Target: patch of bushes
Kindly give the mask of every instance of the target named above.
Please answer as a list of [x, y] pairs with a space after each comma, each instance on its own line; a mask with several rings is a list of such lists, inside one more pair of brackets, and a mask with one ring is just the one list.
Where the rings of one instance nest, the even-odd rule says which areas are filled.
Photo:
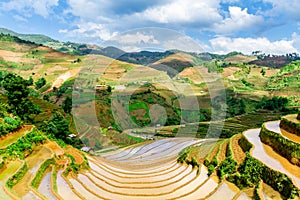
[[283, 198], [288, 199], [292, 199], [296, 196], [299, 196], [298, 190], [293, 184], [292, 180], [284, 174], [269, 168], [261, 162], [251, 156], [249, 152], [246, 152], [246, 158], [244, 162], [240, 166], [238, 169], [239, 174], [238, 172], [228, 177], [227, 180], [234, 183], [236, 185], [241, 189], [252, 187], [257, 187], [261, 180], [262, 180], [267, 184], [271, 186], [274, 190], [279, 191]]
[[300, 166], [300, 146], [299, 144], [289, 140], [280, 135], [280, 134], [267, 130], [264, 125], [263, 125], [259, 136], [262, 142], [270, 146], [278, 153], [286, 158], [293, 164]]
[[16, 173], [11, 177], [7, 180], [6, 185], [7, 187], [11, 189], [13, 187], [22, 179], [28, 170], [28, 166], [26, 162], [24, 162], [24, 165], [20, 168], [18, 172]]
[[221, 181], [226, 175], [234, 174], [237, 170], [236, 167], [237, 169], [237, 165], [238, 163], [231, 157], [226, 157], [226, 159], [219, 164], [217, 168], [217, 174]]
[[[289, 132], [297, 135], [300, 136], [300, 123], [297, 123], [287, 119], [288, 118], [283, 117], [281, 118], [280, 127], [281, 127], [288, 131]], [[300, 116], [299, 114], [298, 117]]]
[[4, 117], [4, 123], [2, 122], [0, 122], [0, 136], [6, 135], [7, 134], [22, 126], [22, 122], [20, 118], [14, 118], [8, 117]]
[[34, 147], [37, 145], [42, 144], [45, 142], [46, 138], [35, 130], [31, 131], [33, 132], [28, 133], [24, 136], [20, 138], [14, 143], [10, 145], [5, 149], [0, 150], [0, 154], [4, 156], [2, 157], [6, 157], [8, 156], [23, 159], [32, 152]]
[[260, 109], [275, 110], [284, 111], [288, 108], [285, 108], [288, 106], [289, 100], [288, 98], [275, 96], [273, 98], [269, 99], [267, 97], [263, 97], [261, 101], [258, 103], [257, 108]]
[[50, 158], [52, 159], [47, 159], [40, 167], [31, 183], [31, 186], [34, 188], [38, 188], [39, 185], [42, 179], [46, 169], [47, 169], [50, 165], [55, 163], [54, 158]]
[[204, 161], [204, 165], [207, 167], [208, 171], [208, 175], [209, 177], [212, 173], [213, 175], [213, 173], [215, 169], [218, 165], [218, 162], [217, 157], [214, 157], [210, 163], [207, 159]]
[[54, 164], [52, 171], [52, 177], [53, 189], [56, 193], [57, 191], [57, 180], [56, 182], [57, 176], [57, 172], [56, 167]]
[[189, 151], [189, 147], [188, 147], [184, 149], [179, 153], [179, 157], [177, 158], [177, 162], [182, 163], [184, 163], [186, 160], [188, 156]]
[[71, 154], [67, 154], [65, 155], [71, 159], [71, 163], [70, 163], [64, 172], [65, 177], [66, 176], [71, 172], [76, 173], [74, 174], [78, 174], [78, 173], [80, 169], [80, 165], [76, 163], [75, 159]]
[[75, 174], [78, 174], [81, 169], [88, 169], [89, 167], [88, 161], [85, 156], [84, 158], [84, 162], [81, 164], [77, 164], [74, 157], [70, 154], [67, 154], [65, 155], [71, 159], [71, 162], [63, 173], [64, 176], [68, 176], [69, 173], [72, 172]]
[[4, 166], [5, 162], [3, 159], [0, 164], [0, 169]]
[[239, 146], [243, 149], [244, 152], [249, 152], [250, 150], [253, 146], [246, 138], [243, 134], [242, 136], [238, 142]]

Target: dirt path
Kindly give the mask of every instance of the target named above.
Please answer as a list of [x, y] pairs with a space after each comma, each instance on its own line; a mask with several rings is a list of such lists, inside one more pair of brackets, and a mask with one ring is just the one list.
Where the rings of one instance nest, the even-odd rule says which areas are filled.
[[64, 82], [70, 78], [75, 77], [77, 76], [81, 69], [79, 68], [77, 69], [73, 69], [66, 72], [62, 74], [57, 78], [56, 79], [53, 83], [50, 89], [45, 92], [46, 93], [47, 93], [53, 90], [54, 87], [59, 88]]

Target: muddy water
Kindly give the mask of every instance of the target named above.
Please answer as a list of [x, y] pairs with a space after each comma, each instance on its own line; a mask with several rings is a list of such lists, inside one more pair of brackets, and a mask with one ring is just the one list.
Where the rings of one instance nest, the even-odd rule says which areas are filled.
[[[199, 195], [204, 193], [201, 190], [202, 186], [205, 184], [208, 179], [207, 172], [206, 168], [203, 166], [201, 166], [200, 172], [196, 177], [196, 178], [191, 181], [187, 184], [175, 190], [171, 193], [161, 196], [160, 200], [161, 199], [188, 199], [186, 200], [194, 199], [198, 199], [200, 198]], [[213, 187], [214, 184], [211, 185], [207, 184], [210, 188]]]
[[121, 181], [125, 181], [132, 180], [132, 182], [143, 182], [149, 180], [150, 177], [152, 182], [159, 180], [161, 180], [161, 177], [165, 177], [166, 176], [170, 177], [178, 175], [179, 173], [183, 173], [186, 169], [186, 167], [182, 165], [177, 165], [178, 167], [171, 171], [165, 171], [164, 173], [158, 174], [152, 174], [154, 175], [148, 174], [147, 176], [139, 175], [128, 175], [125, 173], [117, 173], [107, 170], [96, 165], [91, 163], [90, 166], [93, 171], [100, 175], [102, 175], [108, 177], [108, 178], [117, 180]]
[[266, 184], [263, 184], [262, 190], [262, 194], [265, 200], [280, 200], [282, 199], [279, 192], [275, 191], [273, 188]]
[[214, 193], [208, 198], [206, 199], [211, 200], [217, 200], [232, 199], [239, 191], [239, 189], [231, 183], [227, 183], [225, 180], [219, 187], [215, 193]]
[[40, 200], [42, 199], [35, 194], [33, 193], [35, 192], [30, 191], [21, 199], [24, 200]]
[[266, 145], [261, 142], [259, 137], [260, 129], [250, 129], [252, 130], [245, 131], [244, 134], [249, 141], [254, 145], [254, 147], [251, 153], [254, 157], [261, 161], [268, 166], [273, 169], [281, 172], [292, 178], [292, 179], [298, 188], [300, 188], [300, 168], [295, 165], [293, 165], [286, 159], [275, 152], [272, 148], [267, 145]]
[[177, 170], [173, 172], [168, 174], [168, 173], [157, 176], [149, 177], [135, 177], [137, 178], [131, 177], [118, 177], [114, 175], [107, 173], [92, 173], [97, 177], [99, 177], [104, 180], [111, 180], [116, 181], [120, 183], [133, 185], [138, 184], [136, 185], [143, 184], [149, 184], [149, 183], [153, 184], [157, 183], [164, 184], [165, 181], [163, 180], [173, 181], [171, 180], [176, 179], [176, 176], [179, 176], [181, 178], [182, 174], [185, 176], [191, 173], [191, 169], [183, 166]]
[[[79, 182], [74, 179], [70, 179], [70, 181], [76, 191], [80, 193], [81, 195], [87, 199], [91, 200], [95, 199], [99, 199], [99, 197], [94, 194], [93, 194], [84, 188]], [[89, 185], [85, 183], [84, 182], [85, 186], [86, 186], [94, 192], [96, 191], [92, 189], [94, 188], [89, 187]], [[100, 192], [99, 194], [101, 194]]]
[[4, 182], [0, 181], [0, 199], [6, 199], [4, 200], [9, 199], [7, 200], [11, 199], [5, 192], [2, 188], [5, 184]]
[[38, 189], [39, 193], [40, 193], [46, 197], [46, 198], [50, 200], [54, 200], [58, 199], [53, 195], [51, 188], [51, 172], [48, 172], [42, 180]]
[[3, 167], [0, 172], [0, 199], [11, 199], [5, 192], [2, 187], [6, 186], [5, 185], [6, 179], [7, 179], [17, 172], [20, 167], [22, 166], [22, 162], [20, 161], [12, 161], [14, 162], [9, 162], [9, 164], [3, 166]]
[[281, 129], [281, 131], [282, 135], [290, 140], [300, 144], [300, 137], [295, 134], [290, 133], [286, 131], [283, 129]]
[[282, 135], [286, 138], [292, 141], [300, 144], [300, 137], [295, 134], [290, 133], [286, 131], [285, 130], [280, 128], [280, 121], [276, 121], [272, 122], [269, 122], [265, 123], [265, 127], [269, 130]]
[[[199, 192], [203, 193], [202, 194], [208, 191], [213, 191], [217, 186], [217, 180], [213, 180], [205, 182], [207, 179], [207, 169], [201, 170], [201, 173], [197, 177], [195, 169], [191, 175], [187, 176], [186, 180], [180, 181], [178, 183], [174, 183], [161, 188], [160, 187], [156, 189], [151, 188], [147, 189], [147, 187], [139, 189], [133, 188], [124, 189], [120, 188], [114, 188], [110, 186], [102, 184], [98, 186], [83, 175], [79, 175], [78, 177], [84, 184], [87, 188], [96, 194], [98, 194], [102, 197], [114, 199], [134, 199], [138, 200], [145, 199], [149, 199], [153, 200], [158, 199], [158, 200], [171, 198], [178, 199], [182, 196], [182, 197], [187, 196], [184, 194], [188, 194], [193, 192], [193, 190], [198, 191], [199, 187], [203, 183], [204, 190]], [[83, 188], [83, 187], [79, 182], [72, 178], [71, 181], [76, 190], [82, 194], [89, 199], [95, 195]], [[190, 196], [184, 199], [195, 199]], [[193, 197], [199, 198], [198, 193]], [[97, 199], [95, 196], [93, 199]]]
[[102, 172], [101, 177], [99, 174], [93, 173], [87, 173], [86, 175], [92, 179], [95, 182], [100, 185], [106, 183], [108, 183], [117, 187], [124, 188], [128, 187], [133, 188], [142, 188], [146, 186], [146, 184], [152, 183], [151, 184], [149, 187], [155, 188], [156, 187], [160, 187], [179, 181], [189, 174], [192, 173], [192, 169], [191, 168], [187, 168], [186, 170], [180, 173], [178, 173], [172, 176], [173, 175], [171, 175], [165, 179], [163, 179], [159, 181], [154, 182], [151, 177], [147, 180], [150, 182], [142, 181], [144, 182], [133, 182], [132, 178], [125, 181], [121, 181], [118, 179], [112, 179], [112, 177], [109, 177], [105, 176]]
[[77, 200], [81, 200], [70, 188], [70, 187], [66, 181], [62, 178], [62, 171], [59, 171], [57, 174], [57, 191], [60, 196], [64, 199]]
[[[152, 148], [168, 142], [168, 140], [158, 140], [160, 141], [153, 142], [149, 144], [143, 145], [136, 147], [132, 147], [138, 151], [143, 152], [144, 152]], [[123, 150], [113, 155], [105, 156], [105, 158], [110, 159], [119, 159], [123, 157], [123, 156], [127, 156], [132, 150], [132, 148], [127, 148], [129, 149]]]
[[250, 197], [244, 192], [243, 191], [237, 199], [238, 200], [251, 200], [254, 199]]
[[[171, 162], [165, 162], [159, 166], [154, 168], [152, 167], [150, 168], [146, 166], [141, 166], [138, 170], [125, 170], [120, 168], [124, 166], [124, 165], [119, 166], [119, 168], [111, 166], [106, 163], [101, 162], [101, 163], [98, 162], [97, 166], [107, 171], [109, 171], [116, 174], [125, 174], [129, 176], [135, 176], [133, 177], [140, 176], [147, 176], [157, 174], [162, 174], [167, 172], [165, 171], [171, 171], [179, 167], [178, 163], [174, 161]], [[90, 164], [95, 165], [93, 162], [90, 162]]]

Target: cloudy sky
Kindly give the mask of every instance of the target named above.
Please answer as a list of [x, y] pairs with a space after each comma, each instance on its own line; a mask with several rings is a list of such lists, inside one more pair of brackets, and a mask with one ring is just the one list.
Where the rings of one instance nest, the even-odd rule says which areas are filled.
[[[193, 39], [203, 50], [218, 53], [227, 53], [231, 51], [238, 51], [249, 54], [253, 51], [260, 50], [266, 53], [279, 54], [290, 52], [300, 52], [300, 5], [299, 0], [255, 0], [251, 1], [245, 0], [132, 0], [9, 0], [0, 0], [0, 27], [4, 27], [20, 33], [41, 33], [58, 40], [100, 44], [129, 30], [151, 27], [156, 27], [174, 30]], [[155, 34], [151, 35], [151, 31], [137, 31], [130, 37], [129, 33], [122, 37], [118, 37], [133, 44], [150, 41], [155, 44], [160, 42]], [[180, 44], [184, 46], [183, 39]]]

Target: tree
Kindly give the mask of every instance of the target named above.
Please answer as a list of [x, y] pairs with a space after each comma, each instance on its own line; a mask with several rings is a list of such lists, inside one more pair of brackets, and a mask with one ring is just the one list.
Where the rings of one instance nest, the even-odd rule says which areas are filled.
[[46, 84], [46, 80], [43, 76], [42, 78], [39, 78], [35, 83], [36, 89], [40, 89], [42, 87]]
[[240, 102], [240, 113], [238, 114], [242, 114], [246, 113], [246, 103], [244, 99], [241, 99]]
[[65, 100], [63, 102], [62, 107], [65, 113], [71, 113], [72, 107], [72, 101], [71, 97], [67, 96]]
[[68, 121], [64, 118], [62, 114], [58, 112], [55, 112], [50, 119], [50, 120], [44, 123], [44, 128], [43, 128], [47, 133], [52, 134], [57, 138], [64, 140], [66, 140], [67, 136], [70, 134], [68, 125]]
[[33, 80], [32, 76], [30, 76], [28, 82], [29, 80], [29, 85], [33, 85], [34, 80]]
[[107, 91], [107, 92], [111, 93], [112, 89], [113, 88], [109, 85], [108, 84]]
[[264, 68], [263, 67], [260, 73], [263, 75], [261, 76], [265, 76], [266, 72]]
[[28, 96], [29, 92], [28, 85], [29, 87], [29, 81], [25, 80], [21, 77], [10, 73], [5, 76], [3, 82], [3, 87], [5, 88], [7, 97], [10, 103], [15, 106], [18, 104], [20, 104], [21, 101]]
[[0, 71], [0, 83], [3, 79], [3, 73], [4, 72]]
[[10, 104], [9, 111], [18, 116], [22, 119], [26, 121], [31, 121], [32, 119], [32, 114], [38, 114], [40, 111], [38, 107], [29, 100], [27, 99], [29, 92], [29, 81], [24, 79], [20, 76], [13, 74], [9, 73], [4, 77], [3, 82], [3, 86], [6, 90], [6, 94], [8, 101], [9, 106]]

